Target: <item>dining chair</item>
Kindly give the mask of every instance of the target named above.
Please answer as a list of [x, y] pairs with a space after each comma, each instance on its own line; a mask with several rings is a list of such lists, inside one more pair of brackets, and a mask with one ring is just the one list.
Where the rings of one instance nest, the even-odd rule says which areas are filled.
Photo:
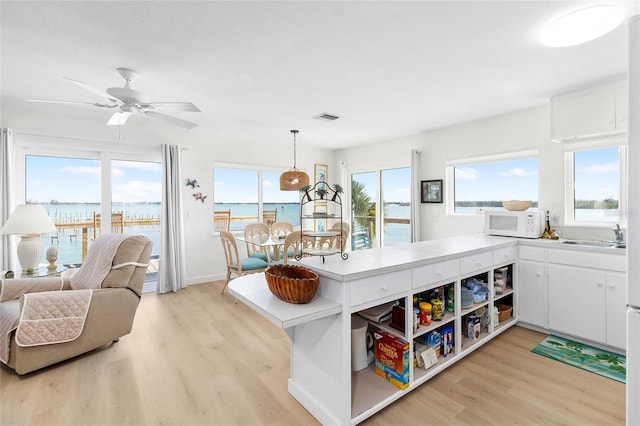
[[227, 273], [224, 285], [221, 294], [223, 294], [228, 285], [232, 274], [239, 276], [261, 272], [267, 269], [268, 265], [267, 262], [261, 259], [251, 257], [247, 258], [240, 258], [236, 241], [231, 232], [224, 229], [220, 231], [220, 237], [224, 252], [227, 265]]
[[316, 238], [311, 236], [303, 235], [301, 231], [297, 230], [292, 232], [286, 236], [282, 251], [283, 249], [282, 263], [287, 265], [289, 258], [295, 258], [296, 254], [304, 257], [303, 249], [308, 248], [313, 248], [316, 243]]
[[277, 209], [272, 209], [274, 210], [263, 210], [263, 222], [269, 226], [276, 222], [277, 218]]
[[230, 228], [231, 210], [225, 210], [221, 211], [214, 211], [214, 231], [218, 232], [222, 230], [229, 230]]
[[[111, 233], [124, 233], [125, 226], [124, 223], [124, 212], [112, 212], [111, 217]], [[93, 239], [95, 239], [100, 235], [101, 227], [101, 214], [93, 211]]]
[[267, 250], [251, 243], [250, 241], [259, 243], [268, 240], [271, 234], [271, 231], [268, 225], [264, 223], [250, 223], [245, 226], [244, 235], [246, 241], [247, 255], [249, 257], [258, 258], [264, 261], [268, 261]]
[[283, 239], [289, 234], [294, 231], [294, 227], [291, 223], [282, 221], [277, 221], [270, 226], [272, 239], [275, 240]]

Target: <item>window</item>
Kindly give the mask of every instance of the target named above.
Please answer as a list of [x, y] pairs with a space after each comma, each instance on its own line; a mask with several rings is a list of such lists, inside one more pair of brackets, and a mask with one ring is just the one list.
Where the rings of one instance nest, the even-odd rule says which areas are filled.
[[566, 224], [604, 224], [620, 223], [622, 219], [622, 214], [625, 201], [623, 193], [625, 170], [623, 166], [626, 160], [626, 150], [624, 146], [614, 145], [571, 144], [567, 146], [565, 154], [565, 165], [567, 177], [566, 192]]
[[280, 191], [279, 182], [280, 172], [246, 168], [234, 168], [216, 167], [214, 171], [214, 211], [231, 211], [230, 231], [242, 231], [247, 223], [262, 221], [286, 221], [296, 226], [300, 224], [299, 195], [298, 191]]
[[[25, 196], [27, 203], [41, 203], [56, 225], [57, 232], [40, 236], [44, 247], [55, 246], [58, 250], [58, 264], [81, 263], [93, 239], [103, 231], [146, 235], [153, 243], [152, 255], [159, 254], [160, 238], [161, 163], [150, 162], [115, 160], [108, 158], [83, 158], [28, 154], [24, 156]], [[111, 177], [104, 182], [104, 175]]]
[[[410, 214], [411, 210], [411, 169], [408, 167], [356, 173], [351, 175], [352, 225], [352, 250], [358, 250], [381, 246], [389, 246], [411, 242]], [[382, 233], [379, 232], [378, 223], [382, 223]]]
[[527, 151], [513, 154], [499, 155], [452, 161], [447, 163], [447, 180], [454, 183], [445, 187], [447, 194], [447, 211], [457, 214], [475, 214], [478, 209], [503, 209], [502, 200], [530, 200], [532, 204], [532, 210], [537, 210], [538, 204], [538, 166], [537, 153], [533, 151]]

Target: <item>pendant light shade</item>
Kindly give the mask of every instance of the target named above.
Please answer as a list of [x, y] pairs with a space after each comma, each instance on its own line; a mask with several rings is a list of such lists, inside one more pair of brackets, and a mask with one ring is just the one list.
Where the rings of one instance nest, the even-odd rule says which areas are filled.
[[296, 135], [298, 132], [298, 130], [290, 130], [293, 135], [294, 143], [294, 164], [293, 168], [283, 173], [280, 177], [280, 191], [298, 191], [300, 188], [309, 184], [309, 176], [305, 172], [301, 171], [296, 168]]

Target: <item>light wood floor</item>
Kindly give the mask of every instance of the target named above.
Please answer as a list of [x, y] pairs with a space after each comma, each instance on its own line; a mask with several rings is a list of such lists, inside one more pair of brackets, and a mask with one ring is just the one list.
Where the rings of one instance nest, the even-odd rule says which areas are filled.
[[[84, 356], [22, 377], [3, 366], [0, 370], [0, 425], [49, 425], [53, 426], [122, 425], [313, 425], [319, 423], [286, 391], [289, 372], [289, 341], [285, 333], [228, 294], [220, 295], [222, 282], [189, 286], [178, 293], [164, 295], [144, 294], [137, 315], [133, 332], [116, 343]], [[624, 424], [625, 385], [530, 353], [531, 349], [545, 336], [520, 327], [514, 327], [362, 424], [370, 425], [507, 425], [522, 424], [607, 425]]]

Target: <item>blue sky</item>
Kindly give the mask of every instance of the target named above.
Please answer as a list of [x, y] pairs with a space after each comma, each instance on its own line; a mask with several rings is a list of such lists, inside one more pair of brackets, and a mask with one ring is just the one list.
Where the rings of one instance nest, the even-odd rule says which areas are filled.
[[[101, 169], [99, 160], [35, 156], [27, 156], [26, 161], [27, 176], [26, 185], [26, 197], [28, 201], [39, 202], [48, 202], [55, 200], [62, 202], [76, 202], [99, 203], [101, 190]], [[161, 202], [161, 163], [122, 161], [112, 161], [112, 197], [114, 202]]]
[[[48, 202], [53, 199], [63, 202], [100, 202], [100, 160], [94, 160], [36, 156], [27, 156], [27, 201]], [[458, 200], [473, 200], [538, 199], [538, 175], [536, 158], [495, 163], [480, 163], [456, 167], [456, 195]], [[603, 199], [609, 197], [618, 198], [619, 174], [617, 146], [601, 149], [575, 152], [576, 184], [575, 189], [576, 199]], [[112, 161], [112, 188], [114, 202], [159, 202], [161, 198], [161, 167], [159, 163], [120, 161]], [[257, 172], [248, 170], [216, 169], [214, 190], [216, 200], [224, 202], [255, 202], [257, 198]], [[386, 170], [382, 172], [383, 196], [388, 201], [410, 201], [410, 174], [408, 168]], [[279, 191], [279, 172], [264, 172], [263, 191], [264, 201], [269, 203], [298, 202], [299, 196], [296, 191]], [[376, 198], [376, 172], [357, 174], [353, 177], [365, 184], [365, 190], [372, 199]], [[329, 184], [336, 183], [331, 179], [333, 171], [329, 170]], [[183, 178], [196, 178], [183, 174]]]

